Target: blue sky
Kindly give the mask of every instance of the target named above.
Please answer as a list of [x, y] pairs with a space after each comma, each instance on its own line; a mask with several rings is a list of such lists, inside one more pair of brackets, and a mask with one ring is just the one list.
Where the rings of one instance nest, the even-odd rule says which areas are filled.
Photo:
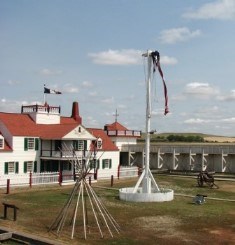
[[178, 1], [166, 0], [162, 1], [158, 0], [50, 0], [0, 0], [0, 111], [13, 112], [20, 112], [21, 104], [43, 103], [43, 85], [61, 91], [63, 95], [47, 95], [47, 102], [51, 105], [62, 105], [62, 115], [70, 116], [72, 101], [78, 101], [84, 126], [102, 128], [105, 124], [114, 122], [114, 115], [116, 108], [119, 114], [118, 121], [130, 129], [145, 130], [145, 98], [146, 94], [145, 79], [146, 66], [141, 54], [149, 50], [158, 50], [161, 55], [161, 65], [168, 88], [169, 106], [170, 114], [163, 116], [164, 105], [163, 86], [159, 75], [155, 73], [152, 86], [152, 113], [151, 128], [159, 132], [198, 132], [219, 135], [235, 136], [235, 86], [234, 82], [235, 74], [235, 30], [235, 0], [182, 0]]

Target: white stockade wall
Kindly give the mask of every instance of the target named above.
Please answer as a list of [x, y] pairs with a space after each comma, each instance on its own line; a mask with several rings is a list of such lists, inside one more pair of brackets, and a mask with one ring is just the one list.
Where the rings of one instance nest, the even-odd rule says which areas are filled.
[[99, 169], [97, 172], [97, 179], [108, 179], [113, 175], [114, 178], [118, 178], [133, 177], [137, 177], [139, 172], [139, 168], [135, 166], [132, 167], [128, 166], [121, 166], [116, 170], [110, 170], [106, 169], [102, 170]]

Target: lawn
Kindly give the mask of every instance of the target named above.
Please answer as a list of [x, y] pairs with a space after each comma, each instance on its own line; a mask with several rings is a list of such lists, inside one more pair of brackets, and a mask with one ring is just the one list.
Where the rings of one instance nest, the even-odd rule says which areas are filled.
[[[48, 232], [48, 229], [57, 216], [70, 194], [73, 186], [48, 186], [40, 187], [11, 189], [10, 194], [6, 195], [5, 190], [1, 189], [0, 192], [1, 200], [5, 202], [13, 203], [20, 208], [17, 219], [17, 221], [0, 219], [0, 226], [4, 226], [15, 230], [37, 235], [51, 239], [66, 244], [235, 244], [235, 182], [229, 181], [217, 181], [218, 189], [211, 189], [207, 187], [201, 188], [197, 187], [196, 180], [192, 178], [176, 177], [171, 176], [155, 175], [157, 182], [160, 187], [171, 188], [175, 191], [174, 201], [159, 203], [135, 203], [120, 201], [118, 197], [118, 188], [134, 186], [137, 182], [137, 178], [131, 179], [114, 180], [114, 184], [112, 188], [110, 186], [110, 181], [101, 181], [92, 184], [100, 199], [121, 227], [120, 233], [113, 232], [114, 237], [112, 238], [104, 226], [104, 238], [101, 239], [94, 223], [91, 221], [86, 241], [84, 240], [81, 213], [77, 216], [77, 225], [75, 231], [75, 236], [73, 240], [70, 239], [71, 233], [71, 227], [66, 223], [63, 231], [59, 237], [52, 232]], [[197, 194], [207, 195], [206, 202], [200, 206], [193, 203], [193, 197]], [[87, 213], [89, 218], [92, 213]], [[3, 214], [3, 206], [0, 213]]]

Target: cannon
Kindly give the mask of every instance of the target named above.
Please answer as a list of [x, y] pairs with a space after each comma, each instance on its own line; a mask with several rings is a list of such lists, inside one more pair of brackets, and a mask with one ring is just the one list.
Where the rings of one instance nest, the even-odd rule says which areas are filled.
[[199, 187], [203, 187], [204, 183], [211, 188], [214, 186], [216, 186], [218, 189], [218, 187], [214, 182], [214, 178], [213, 173], [210, 172], [210, 173], [206, 171], [202, 171], [198, 174], [197, 178], [197, 182]]

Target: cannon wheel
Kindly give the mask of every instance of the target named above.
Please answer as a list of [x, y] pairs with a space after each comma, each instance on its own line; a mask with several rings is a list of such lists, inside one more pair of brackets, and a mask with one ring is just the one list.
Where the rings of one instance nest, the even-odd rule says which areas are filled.
[[214, 178], [213, 176], [211, 180], [207, 182], [207, 184], [211, 189], [214, 185]]
[[201, 187], [203, 186], [203, 179], [201, 175], [199, 174], [197, 178], [198, 186]]

